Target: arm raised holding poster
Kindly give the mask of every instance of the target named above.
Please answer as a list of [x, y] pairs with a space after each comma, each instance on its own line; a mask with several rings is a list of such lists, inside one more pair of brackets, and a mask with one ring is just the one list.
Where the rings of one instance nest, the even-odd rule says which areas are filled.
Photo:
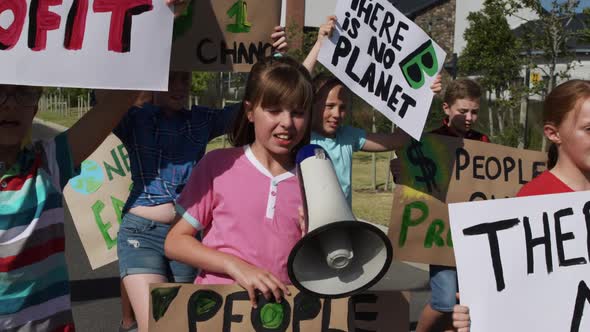
[[[312, 134], [311, 143], [320, 145], [331, 155], [340, 184], [349, 204], [351, 204], [352, 194], [351, 181], [352, 163], [352, 153], [356, 151], [380, 152], [400, 149], [410, 141], [410, 137], [402, 130], [398, 130], [394, 133], [383, 134], [379, 133], [368, 133], [361, 129], [342, 125], [351, 101], [351, 93], [341, 81], [332, 75], [318, 74], [313, 80], [316, 95], [314, 105], [312, 124]], [[337, 24], [336, 16], [329, 16], [326, 23], [320, 27], [317, 41], [303, 63], [309, 71], [313, 72], [319, 52], [323, 43], [329, 42], [328, 38], [332, 35]], [[438, 76], [431, 87], [433, 93], [441, 92], [441, 77]]]
[[432, 93], [428, 88], [435, 80], [444, 63], [445, 52], [435, 43], [417, 26], [387, 2], [370, 3], [365, 1], [339, 0], [336, 15], [340, 20], [328, 43], [323, 44], [319, 53], [318, 60], [354, 92], [416, 139], [420, 138], [432, 99]]
[[0, 251], [2, 255], [0, 269], [4, 275], [5, 286], [0, 291], [0, 300], [3, 310], [0, 320], [3, 330], [33, 330], [70, 331], [75, 329], [71, 311], [69, 281], [65, 259], [63, 189], [71, 178], [77, 175], [76, 168], [107, 135], [134, 100], [135, 92], [104, 92], [98, 106], [84, 117], [71, 129], [55, 138], [23, 145], [37, 111], [42, 91], [40, 87], [0, 84], [0, 194], [3, 202], [10, 202], [9, 206], [4, 203], [0, 212], [0, 227], [4, 230], [0, 239]]

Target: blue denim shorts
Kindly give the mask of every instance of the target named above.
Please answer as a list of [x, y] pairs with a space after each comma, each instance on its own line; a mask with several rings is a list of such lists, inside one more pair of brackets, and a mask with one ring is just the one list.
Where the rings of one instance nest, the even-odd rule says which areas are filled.
[[430, 276], [431, 298], [430, 304], [433, 309], [440, 312], [452, 312], [455, 304], [457, 304], [456, 295], [458, 288], [457, 273], [456, 268], [446, 266], [430, 265]]
[[119, 262], [120, 275], [121, 279], [128, 275], [141, 274], [154, 274], [166, 276], [170, 282], [193, 283], [196, 276], [196, 270], [191, 266], [175, 261], [169, 259], [165, 256], [164, 247], [165, 238], [171, 226], [167, 224], [156, 222], [130, 213], [126, 213], [123, 218], [121, 226], [119, 230], [117, 244], [117, 250]]

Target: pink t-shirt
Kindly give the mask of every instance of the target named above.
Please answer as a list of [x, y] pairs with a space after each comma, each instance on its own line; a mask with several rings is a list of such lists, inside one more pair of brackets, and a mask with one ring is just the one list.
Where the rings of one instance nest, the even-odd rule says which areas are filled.
[[[202, 243], [209, 247], [238, 257], [251, 264], [269, 271], [283, 282], [291, 284], [287, 271], [287, 262], [290, 251], [301, 237], [298, 208], [302, 203], [298, 180], [294, 172], [288, 172], [275, 177], [255, 158], [249, 146], [244, 147], [216, 150], [210, 152], [203, 157], [193, 171], [177, 202], [176, 210], [198, 230], [204, 230]], [[198, 284], [222, 284], [235, 283], [229, 276], [203, 271], [194, 282]]]

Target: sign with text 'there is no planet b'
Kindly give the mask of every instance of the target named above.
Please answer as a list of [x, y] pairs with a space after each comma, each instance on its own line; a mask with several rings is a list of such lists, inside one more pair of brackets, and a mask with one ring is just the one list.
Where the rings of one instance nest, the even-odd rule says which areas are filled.
[[387, 1], [353, 0], [340, 0], [336, 8], [338, 22], [330, 40], [323, 43], [318, 60], [356, 94], [416, 139], [420, 139], [430, 107], [433, 95], [430, 87], [443, 66], [446, 53], [428, 35]]

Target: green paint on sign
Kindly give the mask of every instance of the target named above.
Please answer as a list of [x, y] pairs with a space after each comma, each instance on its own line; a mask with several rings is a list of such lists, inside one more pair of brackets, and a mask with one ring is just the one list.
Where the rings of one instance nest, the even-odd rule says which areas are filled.
[[176, 287], [162, 288], [156, 288], [151, 291], [152, 305], [152, 314], [155, 321], [157, 321], [162, 317], [163, 317], [172, 302], [176, 297], [179, 291], [180, 286]]
[[263, 327], [267, 329], [275, 329], [281, 326], [284, 318], [284, 309], [282, 305], [277, 303], [266, 303], [260, 312], [260, 317]]
[[212, 310], [215, 306], [217, 302], [213, 299], [209, 297], [205, 292], [204, 294], [200, 294], [196, 301], [197, 305], [196, 312], [197, 310], [197, 315], [202, 315]]
[[189, 4], [185, 10], [181, 13], [179, 17], [176, 18], [174, 22], [173, 33], [173, 41], [180, 37], [187, 33], [192, 28], [193, 22], [193, 14], [194, 0], [191, 0]]
[[100, 189], [104, 182], [104, 175], [102, 169], [98, 163], [94, 161], [90, 160], [84, 160], [81, 165], [81, 174], [75, 177], [70, 180], [70, 184], [73, 190], [84, 195], [88, 195], [94, 193]]
[[429, 40], [413, 52], [400, 62], [400, 68], [408, 84], [414, 89], [419, 89], [424, 85], [425, 81], [424, 73], [425, 74], [431, 77], [437, 74], [438, 68], [438, 62], [435, 49], [431, 40]]
[[247, 19], [248, 16], [247, 11], [247, 5], [246, 1], [242, 0], [238, 0], [233, 4], [227, 12], [227, 14], [230, 18], [235, 17], [235, 23], [227, 25], [227, 31], [234, 33], [249, 33], [252, 25]]

